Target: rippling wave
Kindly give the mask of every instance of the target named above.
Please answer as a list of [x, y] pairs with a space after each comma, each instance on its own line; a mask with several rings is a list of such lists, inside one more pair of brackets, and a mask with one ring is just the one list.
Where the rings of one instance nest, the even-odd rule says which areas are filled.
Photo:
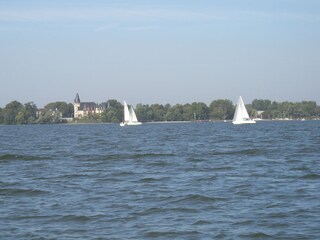
[[37, 195], [46, 194], [49, 192], [47, 191], [40, 190], [34, 189], [27, 189], [9, 188], [0, 188], [0, 194], [6, 196], [22, 196], [20, 195], [29, 196], [33, 196]]
[[135, 127], [121, 128], [116, 124], [16, 126], [2, 126], [0, 130], [0, 239], [220, 239], [318, 239], [320, 235], [320, 121], [259, 122], [254, 125], [236, 126], [226, 123], [188, 123], [166, 124], [145, 124]]
[[49, 157], [50, 158], [38, 156], [24, 155], [7, 154], [3, 154], [2, 156], [0, 153], [0, 161], [11, 160], [9, 161], [14, 160], [46, 160], [51, 158]]

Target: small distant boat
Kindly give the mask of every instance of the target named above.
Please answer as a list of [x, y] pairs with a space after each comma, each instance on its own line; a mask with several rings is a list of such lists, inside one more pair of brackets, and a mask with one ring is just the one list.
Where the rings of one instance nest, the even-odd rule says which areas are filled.
[[142, 123], [138, 121], [134, 110], [132, 106], [130, 106], [130, 110], [126, 102], [124, 100], [124, 121], [120, 123], [120, 126], [124, 126], [137, 125], [141, 125]]
[[241, 96], [240, 96], [238, 100], [235, 112], [234, 117], [232, 121], [233, 124], [249, 124], [256, 123], [255, 121], [250, 118], [247, 111], [245, 107], [245, 105]]

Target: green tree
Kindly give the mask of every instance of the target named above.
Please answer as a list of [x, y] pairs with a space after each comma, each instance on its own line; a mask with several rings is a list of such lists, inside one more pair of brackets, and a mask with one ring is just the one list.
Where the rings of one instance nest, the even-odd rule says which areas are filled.
[[25, 109], [21, 109], [21, 111], [19, 111], [15, 117], [15, 124], [21, 125], [23, 124], [27, 124], [27, 122], [26, 118], [27, 118]]
[[165, 120], [165, 116], [166, 112], [165, 106], [164, 106], [160, 104], [152, 104], [150, 107], [150, 108], [152, 112], [153, 118], [152, 116], [152, 121], [163, 121]]
[[295, 107], [291, 102], [285, 101], [283, 102], [281, 102], [278, 107], [279, 113], [280, 111], [280, 116], [278, 117], [283, 118], [291, 118], [292, 116], [292, 112], [294, 107]]
[[320, 116], [320, 106], [317, 106], [316, 109], [316, 111], [315, 115], [318, 119]]
[[112, 123], [120, 122], [122, 121], [123, 111], [123, 106], [121, 103], [114, 99], [110, 99], [105, 103], [106, 107], [106, 109], [101, 115], [101, 121], [104, 122], [114, 122]]
[[0, 124], [3, 124], [4, 123], [3, 110], [4, 109], [0, 108]]
[[153, 112], [150, 107], [149, 105], [144, 105], [140, 103], [138, 104], [137, 104], [135, 112], [138, 117], [139, 115], [139, 118], [137, 117], [140, 121], [149, 122], [149, 121], [153, 121]]
[[17, 116], [19, 112], [23, 110], [23, 106], [20, 102], [16, 101], [13, 101], [6, 105], [6, 106], [3, 111], [3, 120], [4, 124], [9, 124], [7, 125], [16, 124], [16, 116]]
[[246, 107], [248, 113], [250, 117], [256, 117], [257, 115], [257, 110], [252, 107], [252, 104], [247, 104]]
[[308, 117], [316, 116], [317, 114], [317, 106], [315, 101], [302, 101], [302, 103], [301, 104], [303, 109], [305, 113], [305, 116]]
[[65, 102], [57, 101], [59, 102], [53, 102], [48, 104], [44, 107], [46, 110], [59, 111], [59, 113], [61, 113], [63, 118], [70, 117], [72, 117], [74, 113], [74, 109], [72, 104], [68, 104]]
[[183, 115], [183, 105], [179, 104], [177, 104], [173, 106], [169, 109], [168, 110], [166, 114], [165, 119], [168, 121], [182, 121], [184, 120]]
[[72, 118], [74, 115], [74, 105], [71, 103], [70, 102], [67, 106], [67, 111], [65, 112], [63, 112], [63, 117]]
[[184, 107], [184, 116], [186, 116], [184, 120], [189, 120], [187, 121], [194, 120], [208, 120], [209, 118], [209, 108], [205, 103], [199, 102], [194, 102], [190, 105], [191, 104], [185, 104]]
[[45, 106], [40, 115], [37, 121], [38, 123], [42, 124], [46, 124], [63, 123], [64, 121], [62, 120], [63, 114], [64, 113], [65, 115], [67, 111], [68, 113], [68, 104], [64, 102], [52, 102], [54, 103], [49, 103]]
[[182, 106], [182, 112], [181, 110], [182, 119], [180, 120], [187, 121], [196, 120], [195, 115], [196, 117], [196, 113], [193, 111], [192, 106], [191, 104], [187, 103]]
[[106, 102], [108, 108], [123, 109], [123, 105], [121, 103], [114, 99], [111, 99]]
[[76, 121], [83, 123], [101, 123], [102, 121], [102, 116], [99, 114], [87, 114], [89, 115], [85, 116], [78, 120]]
[[109, 109], [103, 113], [102, 116], [102, 121], [105, 122], [110, 122], [115, 123], [120, 122], [120, 118], [118, 113], [119, 112], [114, 109]]
[[254, 99], [252, 102], [252, 108], [253, 108], [259, 111], [266, 111], [270, 108], [271, 104], [271, 101], [266, 99], [265, 100], [261, 99]]
[[24, 105], [24, 122], [27, 124], [32, 124], [36, 122], [37, 108], [36, 104], [32, 103], [34, 102], [29, 102]]
[[210, 118], [219, 120], [232, 119], [233, 117], [234, 111], [234, 107], [232, 101], [225, 99], [217, 99], [219, 100], [215, 100], [210, 104], [209, 108], [210, 112]]
[[257, 118], [258, 116], [258, 111], [256, 109], [252, 108], [251, 111], [250, 116], [254, 118]]

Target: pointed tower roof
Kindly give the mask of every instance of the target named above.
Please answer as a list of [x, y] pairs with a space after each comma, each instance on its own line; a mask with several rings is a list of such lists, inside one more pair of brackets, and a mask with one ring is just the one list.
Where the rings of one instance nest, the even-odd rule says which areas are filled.
[[75, 98], [74, 103], [80, 103], [80, 101], [79, 94], [77, 93]]

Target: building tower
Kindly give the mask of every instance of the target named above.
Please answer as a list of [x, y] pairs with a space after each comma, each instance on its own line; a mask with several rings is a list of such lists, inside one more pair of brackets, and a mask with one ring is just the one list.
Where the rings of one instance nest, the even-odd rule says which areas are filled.
[[80, 107], [80, 101], [79, 94], [77, 93], [75, 98], [74, 101], [74, 118], [78, 118], [79, 116], [78, 111]]

